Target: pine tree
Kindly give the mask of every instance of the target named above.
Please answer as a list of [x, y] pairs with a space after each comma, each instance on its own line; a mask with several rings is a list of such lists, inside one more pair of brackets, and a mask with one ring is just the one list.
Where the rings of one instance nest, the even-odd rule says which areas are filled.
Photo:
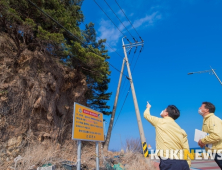
[[[110, 81], [110, 79], [108, 77], [109, 74], [106, 74], [102, 81], [98, 81], [96, 82], [91, 78], [97, 78], [95, 77], [89, 77], [88, 80], [88, 88], [91, 89], [87, 94], [89, 97], [88, 104], [93, 108], [102, 112], [107, 115], [111, 114], [111, 112], [109, 112], [105, 111], [111, 107], [107, 106], [107, 102], [109, 99], [111, 95], [111, 93], [106, 93], [106, 92], [108, 89], [108, 84]], [[103, 43], [107, 41], [104, 39], [98, 40], [97, 42], [96, 37], [96, 32], [94, 28], [94, 24], [92, 23], [90, 23], [85, 25], [85, 29], [82, 33], [85, 39], [86, 43], [94, 48], [99, 50], [100, 54], [100, 56], [102, 56], [104, 60], [106, 60], [110, 58], [107, 53], [108, 52], [105, 48], [104, 44]], [[108, 63], [105, 63], [104, 68], [108, 68]]]
[[[31, 1], [57, 21], [78, 38], [75, 38], [48, 17], [41, 12], [27, 0], [0, 0], [0, 31], [8, 34], [14, 41], [17, 47], [15, 59], [18, 59], [23, 50], [27, 49], [33, 51], [38, 50], [58, 58], [66, 65], [77, 70], [77, 72], [84, 74], [87, 78], [88, 92], [85, 94], [88, 99], [88, 103], [91, 107], [103, 112], [103, 113], [108, 114], [110, 113], [105, 111], [110, 107], [106, 104], [111, 94], [106, 92], [108, 88], [109, 78], [110, 72], [108, 62], [109, 57], [105, 48], [104, 43], [106, 40], [96, 40], [96, 34], [93, 23], [89, 23], [83, 31], [79, 27], [84, 20], [84, 16], [81, 10], [81, 6], [84, 0], [46, 0], [33, 0]], [[80, 39], [84, 44], [79, 41]]]

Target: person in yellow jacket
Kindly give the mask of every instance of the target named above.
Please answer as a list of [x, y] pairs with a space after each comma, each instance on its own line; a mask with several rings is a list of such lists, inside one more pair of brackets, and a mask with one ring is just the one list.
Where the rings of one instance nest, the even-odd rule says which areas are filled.
[[[203, 131], [209, 134], [209, 135], [204, 138], [199, 140], [198, 144], [202, 149], [205, 145], [205, 150], [211, 149], [214, 150], [219, 151], [217, 150], [222, 150], [222, 120], [216, 116], [214, 115], [215, 111], [215, 107], [212, 103], [208, 102], [203, 102], [201, 106], [198, 111], [199, 114], [203, 116], [203, 122], [202, 131]], [[214, 160], [216, 160], [215, 161], [222, 170], [222, 163], [221, 156], [216, 153]], [[206, 145], [208, 144], [212, 144], [212, 148], [208, 148]]]
[[178, 159], [169, 159], [166, 155], [166, 150], [183, 150], [185, 149], [189, 151], [189, 148], [187, 136], [186, 132], [182, 129], [180, 127], [175, 121], [180, 115], [180, 112], [176, 106], [172, 105], [170, 105], [164, 110], [160, 114], [162, 118], [155, 117], [150, 115], [150, 110], [151, 106], [147, 101], [147, 107], [144, 113], [144, 118], [150, 122], [155, 128], [156, 132], [156, 150], [163, 150], [164, 152], [162, 156], [161, 156], [160, 152], [157, 154], [160, 158], [160, 162], [159, 166], [160, 170], [190, 170], [189, 166], [191, 165], [191, 161], [190, 159], [186, 160], [182, 160]]

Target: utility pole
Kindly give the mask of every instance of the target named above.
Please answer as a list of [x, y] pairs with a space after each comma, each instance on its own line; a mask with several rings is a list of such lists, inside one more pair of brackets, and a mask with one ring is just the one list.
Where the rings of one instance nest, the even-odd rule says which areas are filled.
[[139, 109], [137, 100], [134, 86], [131, 72], [127, 55], [127, 49], [128, 51], [135, 47], [143, 45], [143, 41], [141, 42], [137, 42], [124, 45], [124, 38], [126, 37], [123, 37], [122, 40], [123, 48], [125, 57], [124, 57], [122, 65], [121, 72], [117, 89], [115, 100], [113, 108], [110, 122], [106, 139], [104, 145], [104, 149], [107, 150], [108, 150], [109, 142], [110, 142], [111, 134], [113, 126], [117, 105], [119, 94], [120, 89], [121, 85], [122, 77], [125, 63], [126, 63], [129, 77], [127, 78], [130, 80], [130, 84], [132, 92], [133, 99], [138, 123], [140, 136], [142, 144], [143, 151], [144, 157], [148, 157], [148, 151], [145, 137], [144, 133], [141, 119]]
[[126, 62], [129, 78], [131, 88], [134, 104], [135, 109], [136, 113], [137, 120], [139, 129], [140, 136], [142, 144], [143, 151], [144, 157], [148, 157], [148, 151], [145, 137], [144, 133], [141, 119], [140, 114], [140, 113], [137, 100], [136, 94], [134, 86], [131, 72], [128, 59], [126, 50], [129, 48], [132, 49], [130, 48], [138, 46], [143, 45], [143, 41], [141, 42], [132, 43], [125, 45], [124, 42], [124, 36], [122, 39], [122, 43]]
[[103, 146], [105, 150], [108, 150], [110, 139], [111, 138], [111, 134], [113, 126], [115, 116], [117, 105], [118, 100], [119, 96], [120, 86], [121, 88], [122, 77], [124, 69], [125, 62], [125, 58], [124, 57], [123, 61], [120, 75], [118, 85], [115, 99], [113, 108], [111, 118], [109, 125], [109, 126], [106, 138]]

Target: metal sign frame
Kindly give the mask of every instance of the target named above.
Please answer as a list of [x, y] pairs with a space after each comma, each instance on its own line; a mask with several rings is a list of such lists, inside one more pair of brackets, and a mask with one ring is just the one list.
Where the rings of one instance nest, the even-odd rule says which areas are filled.
[[75, 120], [75, 114], [76, 104], [80, 105], [81, 106], [90, 110], [92, 110], [97, 113], [100, 113], [102, 117], [102, 121], [103, 121], [103, 114], [100, 112], [94, 110], [88, 107], [82, 105], [78, 103], [74, 102], [73, 119], [72, 134], [72, 138], [73, 140], [77, 140], [77, 170], [80, 170], [81, 168], [81, 141], [91, 141], [96, 142], [96, 170], [99, 170], [99, 143], [97, 142], [104, 142], [104, 123], [102, 122], [102, 130], [103, 140], [90, 140], [75, 138], [74, 137]]

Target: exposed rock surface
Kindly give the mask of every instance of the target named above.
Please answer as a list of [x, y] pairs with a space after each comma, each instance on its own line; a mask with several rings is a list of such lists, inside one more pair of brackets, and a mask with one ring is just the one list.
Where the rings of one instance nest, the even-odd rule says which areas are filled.
[[84, 96], [87, 90], [86, 78], [75, 70], [64, 66], [56, 59], [52, 57], [36, 51], [34, 52], [25, 49], [17, 59], [15, 56], [14, 50], [16, 47], [11, 39], [4, 34], [0, 34], [0, 164], [6, 160], [11, 160], [23, 152], [24, 148], [33, 141], [37, 141], [43, 144], [49, 140], [62, 144], [71, 139], [73, 103], [77, 102], [82, 104], [86, 104], [86, 100]]

